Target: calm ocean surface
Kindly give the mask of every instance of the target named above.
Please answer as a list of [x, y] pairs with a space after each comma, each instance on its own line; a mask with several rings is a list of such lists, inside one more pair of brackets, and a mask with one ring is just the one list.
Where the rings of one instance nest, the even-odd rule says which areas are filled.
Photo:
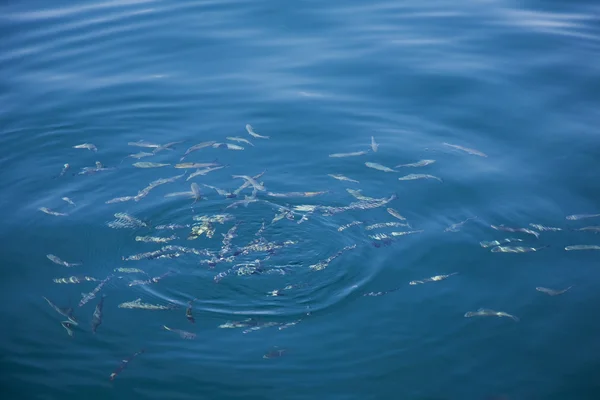
[[[6, 399], [245, 399], [596, 400], [600, 398], [599, 251], [565, 251], [565, 245], [600, 245], [600, 235], [575, 229], [600, 225], [600, 218], [569, 220], [568, 214], [600, 214], [600, 6], [594, 1], [297, 1], [47, 1], [33, 0], [0, 4], [0, 183], [0, 237], [2, 245], [0, 383]], [[188, 147], [207, 141], [240, 145], [243, 151], [213, 145], [190, 153], [183, 162], [216, 163], [223, 168], [186, 180], [196, 169], [174, 169]], [[203, 225], [216, 231], [188, 241], [195, 219], [228, 213], [234, 219]], [[493, 252], [480, 241], [521, 239], [504, 245], [540, 250], [520, 253]], [[130, 146], [128, 142], [181, 143], [138, 160], [126, 156], [155, 149]], [[257, 176], [256, 182], [231, 199], [206, 184], [231, 193], [246, 181], [231, 175]], [[63, 310], [73, 308], [72, 337], [60, 323], [68, 319], [54, 310], [44, 297]], [[167, 310], [128, 309], [118, 305], [138, 300]], [[91, 320], [104, 293], [102, 323], [93, 334]], [[192, 182], [198, 183], [203, 199], [166, 194], [190, 191]], [[518, 317], [464, 316], [481, 308]], [[178, 237], [168, 243], [143, 243], [135, 237]], [[82, 296], [113, 275], [86, 304], [79, 306]], [[181, 177], [144, 192], [149, 183], [186, 173]], [[170, 164], [159, 168], [135, 168], [135, 161]], [[409, 174], [427, 174], [441, 179], [398, 180]], [[535, 288], [571, 289], [554, 297]], [[78, 266], [67, 267], [50, 261], [49, 253]], [[115, 213], [131, 215], [147, 226], [135, 226]], [[395, 169], [390, 173], [365, 166], [367, 161]], [[389, 222], [411, 225], [367, 229], [370, 225]], [[190, 341], [165, 327], [198, 335]], [[156, 229], [165, 223], [185, 226], [174, 231]], [[118, 272], [116, 268], [139, 268], [147, 274]], [[95, 144], [98, 152], [72, 147], [85, 143]], [[450, 275], [447, 279], [409, 285], [439, 275]], [[150, 252], [146, 259], [127, 261], [123, 258]], [[394, 167], [434, 159], [422, 167]], [[490, 226], [526, 229], [523, 233], [494, 229]], [[251, 137], [245, 124], [269, 139]], [[363, 152], [361, 156], [333, 157], [329, 154]], [[327, 174], [341, 174], [357, 182], [336, 180]], [[530, 223], [563, 229], [543, 232]], [[39, 211], [42, 207], [68, 215], [56, 216]], [[53, 279], [70, 278], [81, 283], [55, 283]], [[130, 201], [110, 202], [114, 198], [139, 195]], [[391, 216], [386, 208], [394, 208], [406, 221]], [[241, 137], [253, 144], [229, 141], [226, 137]], [[191, 300], [193, 323], [185, 316]], [[380, 147], [371, 150], [371, 135]]]

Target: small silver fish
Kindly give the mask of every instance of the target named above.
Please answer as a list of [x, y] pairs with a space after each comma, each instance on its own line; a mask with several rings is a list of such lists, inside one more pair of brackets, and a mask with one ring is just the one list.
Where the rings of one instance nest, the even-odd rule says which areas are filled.
[[178, 169], [196, 169], [219, 166], [218, 165], [220, 164], [214, 162], [206, 163], [199, 163], [187, 162], [185, 163], [180, 163], [175, 165], [174, 167]]
[[499, 246], [502, 244], [512, 242], [521, 242], [524, 240], [520, 239], [511, 238], [507, 238], [499, 241], [498, 240], [492, 241], [481, 241], [480, 243], [481, 247], [486, 248], [495, 246]]
[[264, 186], [256, 181], [254, 178], [246, 175], [232, 175], [232, 178], [237, 179], [235, 178], [240, 178], [245, 180], [256, 189], [260, 191], [264, 191], [266, 190]]
[[244, 147], [237, 145], [229, 143], [216, 143], [211, 146], [214, 148], [226, 148], [230, 150], [244, 150]]
[[178, 334], [181, 338], [189, 340], [194, 340], [197, 336], [196, 334], [186, 331], [175, 329], [170, 328], [165, 325], [162, 325], [164, 329]]
[[565, 218], [568, 220], [578, 220], [582, 219], [591, 218], [600, 217], [600, 214], [577, 214], [575, 215], [570, 215]]
[[539, 238], [539, 232], [524, 228], [517, 228], [507, 227], [503, 225], [495, 226], [497, 225], [490, 225], [493, 229], [501, 231], [512, 232], [519, 232], [533, 235], [537, 238]]
[[500, 311], [500, 312], [489, 309], [488, 309], [481, 308], [476, 311], [471, 311], [464, 314], [464, 317], [467, 318], [478, 316], [488, 316], [507, 317], [512, 319], [516, 322], [518, 322], [519, 318], [513, 315]]
[[206, 141], [208, 142], [203, 142], [193, 146], [187, 149], [185, 153], [181, 158], [180, 161], [182, 161], [191, 153], [200, 149], [212, 146], [212, 145], [217, 142], [213, 141]]
[[186, 181], [188, 181], [196, 177], [201, 175], [203, 176], [213, 171], [225, 168], [225, 166], [219, 166], [215, 167], [210, 167], [203, 169], [197, 169], [196, 171], [189, 175]]
[[70, 198], [66, 197], [62, 197], [62, 200], [73, 206], [75, 206], [75, 204]]
[[167, 306], [151, 304], [141, 302], [141, 298], [136, 299], [136, 300], [119, 304], [118, 308], [130, 309], [134, 309], [157, 310], [169, 310], [174, 308], [174, 305]]
[[66, 267], [70, 267], [79, 266], [83, 264], [81, 263], [69, 263], [52, 254], [48, 254], [47, 257], [49, 260], [59, 265], [61, 265]]
[[389, 227], [410, 227], [410, 225], [406, 223], [394, 222], [385, 222], [383, 223], [378, 223], [370, 225], [365, 227], [365, 230], [371, 230]]
[[444, 230], [444, 232], [458, 232], [463, 225], [467, 222], [471, 220], [477, 219], [476, 215], [475, 217], [470, 217], [466, 219], [465, 220], [451, 225]]
[[374, 136], [371, 136], [371, 148], [373, 152], [377, 152], [378, 150], [379, 145], [375, 142]]
[[548, 245], [537, 248], [528, 247], [514, 246], [498, 246], [491, 249], [491, 252], [499, 252], [512, 253], [516, 253], [535, 252], [545, 248], [549, 247]]
[[137, 153], [131, 154], [126, 157], [127, 158], [132, 158], [139, 159], [151, 156], [155, 155], [153, 154], [155, 153], [143, 152], [139, 152]]
[[147, 148], [157, 148], [161, 146], [158, 144], [148, 142], [146, 141], [140, 140], [136, 142], [128, 142], [128, 145], [131, 146]]
[[355, 198], [360, 201], [377, 201], [380, 199], [377, 199], [363, 195], [362, 193], [362, 189], [353, 189], [347, 188], [346, 191]]
[[59, 175], [60, 176], [66, 175], [64, 174], [70, 169], [70, 165], [67, 163], [65, 163], [61, 172]]
[[460, 146], [447, 143], [442, 143], [446, 146], [456, 149], [461, 150], [467, 153], [472, 155], [476, 155], [482, 157], [487, 157], [487, 155], [477, 150]]
[[387, 208], [387, 212], [394, 217], [404, 221], [406, 218], [399, 214], [395, 209], [391, 208]]
[[328, 176], [341, 181], [346, 181], [355, 183], [359, 183], [359, 181], [357, 180], [352, 179], [340, 174], [328, 174]]
[[141, 273], [146, 274], [146, 272], [140, 269], [136, 268], [125, 268], [121, 267], [119, 268], [115, 268], [114, 271], [124, 273]]
[[159, 225], [155, 227], [155, 229], [160, 230], [172, 230], [188, 228], [191, 226], [188, 224], [184, 225], [178, 224], [169, 224], [165, 225]]
[[158, 146], [154, 148], [153, 153], [155, 154], [163, 150], [173, 150], [173, 148], [171, 148], [177, 144], [183, 143], [183, 141], [174, 141], [176, 142], [171, 142], [161, 145]]
[[415, 234], [424, 232], [424, 230], [411, 230], [413, 231], [395, 232], [394, 232], [389, 233], [393, 236], [402, 236], [411, 234]]
[[73, 148], [80, 149], [87, 149], [91, 151], [97, 152], [97, 149], [95, 145], [90, 143], [83, 143], [85, 144], [81, 144], [73, 146]]
[[410, 285], [414, 285], [421, 284], [429, 282], [435, 282], [447, 279], [449, 277], [457, 274], [459, 273], [455, 272], [450, 274], [444, 275], [439, 275], [428, 278], [426, 278], [422, 280], [414, 280], [409, 282]]
[[246, 124], [245, 128], [250, 135], [256, 138], [267, 139], [271, 138], [268, 136], [263, 136], [259, 134], [255, 133], [253, 128], [250, 124]]
[[397, 179], [401, 181], [407, 180], [428, 179], [432, 179], [440, 181], [438, 182], [442, 182], [444, 181], [440, 178], [432, 175], [426, 174], [409, 174], [399, 178]]
[[574, 286], [572, 285], [565, 289], [561, 290], [556, 290], [543, 287], [536, 287], [536, 290], [547, 294], [551, 296], [554, 296], [562, 294], [566, 292], [572, 288]]
[[587, 227], [580, 228], [578, 229], [574, 229], [577, 231], [585, 231], [597, 233], [600, 232], [600, 226], [589, 226]]
[[561, 231], [564, 229], [560, 228], [552, 227], [542, 226], [544, 225], [530, 223], [529, 225], [533, 228], [538, 230], [541, 231]]
[[58, 216], [65, 216], [69, 215], [67, 213], [63, 213], [57, 212], [45, 207], [40, 207], [39, 210], [49, 215]]
[[131, 165], [135, 166], [133, 167], [140, 168], [156, 168], [163, 167], [171, 165], [170, 163], [163, 163], [145, 162], [137, 162]]
[[424, 159], [414, 163], [404, 164], [397, 165], [395, 168], [406, 167], [421, 167], [429, 165], [435, 163], [435, 160]]
[[142, 236], [137, 236], [135, 237], [135, 241], [148, 243], [166, 243], [171, 241], [177, 239], [177, 236], [173, 235], [169, 237], [162, 237]]
[[128, 201], [135, 200], [136, 196], [123, 196], [125, 197], [120, 197], [108, 200], [104, 203], [108, 204], [111, 204]]
[[226, 137], [227, 140], [239, 142], [249, 144], [247, 145], [255, 146], [250, 141], [244, 138], [238, 137]]
[[369, 151], [356, 151], [358, 152], [343, 153], [339, 153], [329, 154], [329, 157], [334, 158], [341, 158], [348, 157], [359, 156], [363, 155], [368, 154]]
[[600, 245], [572, 245], [570, 246], [566, 246], [565, 249], [566, 251], [581, 250], [600, 250]]
[[353, 226], [359, 225], [364, 223], [361, 221], [353, 221], [353, 222], [343, 225], [339, 227], [338, 226], [338, 231], [340, 232], [345, 230]]
[[398, 172], [390, 168], [377, 163], [369, 162], [365, 162], [365, 166], [366, 166], [373, 169], [379, 170], [385, 172]]

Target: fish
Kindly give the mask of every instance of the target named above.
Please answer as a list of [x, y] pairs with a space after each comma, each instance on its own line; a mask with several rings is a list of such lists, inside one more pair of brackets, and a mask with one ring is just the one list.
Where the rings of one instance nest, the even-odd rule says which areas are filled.
[[411, 234], [415, 234], [424, 232], [424, 230], [412, 230], [412, 231], [394, 232], [390, 232], [391, 236], [402, 236]]
[[73, 325], [72, 321], [62, 321], [61, 324], [65, 330], [66, 330], [68, 335], [72, 337], [73, 335], [73, 328], [72, 330], [74, 323]]
[[168, 224], [164, 225], [159, 225], [155, 227], [155, 229], [160, 230], [172, 230], [188, 228], [191, 226], [188, 224], [184, 225], [178, 224]]
[[145, 162], [137, 162], [131, 165], [135, 166], [133, 167], [140, 168], [156, 168], [163, 167], [171, 165], [170, 163], [163, 163]]
[[186, 313], [185, 313], [187, 320], [191, 323], [195, 323], [195, 319], [193, 315], [193, 309], [192, 305], [194, 301], [195, 300], [192, 300], [188, 302], [188, 306], [186, 309]]
[[73, 315], [73, 310], [71, 307], [67, 308], [61, 308], [59, 307], [47, 298], [43, 297], [47, 302], [50, 306], [52, 308], [58, 313], [63, 316], [67, 318], [72, 324], [77, 325], [78, 325], [78, 321], [77, 320]]
[[82, 298], [80, 302], [79, 303], [79, 307], [81, 307], [91, 300], [95, 298], [97, 293], [103, 288], [103, 287], [114, 275], [111, 274], [106, 278], [100, 282], [100, 284], [90, 292], [86, 294], [87, 293], [82, 293]]
[[398, 172], [390, 168], [377, 163], [369, 162], [365, 162], [365, 166], [366, 166], [373, 169], [379, 170], [385, 172]]
[[321, 261], [316, 264], [310, 265], [309, 268], [315, 271], [317, 271], [325, 269], [331, 262], [340, 256], [345, 252], [356, 248], [356, 244], [348, 246], [347, 246], [342, 249], [333, 255]]
[[175, 308], [173, 305], [166, 306], [153, 304], [143, 303], [141, 302], [141, 298], [136, 299], [136, 300], [119, 304], [118, 308], [130, 309], [134, 309], [157, 310], [169, 310]]
[[118, 228], [135, 228], [148, 227], [147, 223], [141, 220], [126, 213], [121, 212], [113, 214], [116, 219], [117, 220], [107, 223], [107, 226], [117, 229]]
[[347, 188], [346, 191], [355, 198], [360, 201], [375, 201], [380, 200], [370, 197], [366, 196], [362, 194], [362, 189], [353, 189]]
[[414, 285], [421, 284], [429, 282], [435, 282], [447, 279], [449, 277], [457, 274], [459, 273], [455, 272], [450, 274], [444, 275], [439, 275], [428, 278], [426, 278], [422, 280], [414, 280], [409, 282], [410, 285]]
[[568, 220], [577, 220], [591, 218], [600, 217], [600, 214], [578, 214], [574, 215], [570, 215], [565, 218]]
[[45, 207], [41, 207], [37, 209], [49, 215], [56, 216], [68, 216], [68, 214], [66, 213], [57, 212]]
[[169, 242], [178, 238], [176, 235], [172, 235], [168, 237], [164, 237], [142, 236], [137, 236], [135, 237], [135, 241], [148, 243], [165, 243]]
[[421, 160], [420, 160], [414, 163], [404, 164], [397, 165], [395, 168], [408, 167], [421, 167], [426, 166], [432, 164], [436, 162], [435, 160], [425, 159]]
[[476, 155], [482, 157], [488, 157], [486, 154], [474, 149], [464, 147], [447, 143], [443, 143], [443, 145], [456, 149], [461, 150], [467, 153], [472, 155]]
[[516, 253], [535, 252], [548, 247], [550, 246], [548, 245], [536, 248], [531, 247], [513, 246], [498, 246], [491, 249], [491, 252], [499, 252], [512, 253]]
[[115, 272], [128, 273], [141, 273], [146, 274], [146, 272], [140, 269], [136, 268], [125, 268], [121, 267], [119, 268], [115, 268], [114, 270]]
[[442, 182], [444, 181], [440, 178], [432, 175], [426, 174], [409, 174], [402, 177], [398, 178], [398, 180], [403, 181], [407, 180], [428, 179], [432, 179], [440, 181], [438, 182]]
[[405, 221], [406, 219], [406, 218], [399, 214], [395, 209], [391, 208], [387, 208], [387, 212], [391, 215], [398, 219]]
[[194, 177], [202, 175], [203, 176], [209, 173], [210, 172], [224, 168], [226, 167], [224, 166], [219, 166], [215, 167], [210, 167], [202, 169], [198, 169], [194, 172], [188, 176], [187, 181], [194, 178]]
[[340, 174], [328, 174], [328, 176], [341, 181], [346, 181], [355, 183], [359, 183], [359, 181], [357, 180], [352, 179]]
[[238, 137], [226, 137], [227, 140], [239, 142], [249, 144], [247, 145], [255, 146], [250, 141], [244, 138]]
[[480, 244], [481, 247], [486, 248], [496, 246], [498, 246], [505, 243], [514, 242], [520, 242], [524, 241], [521, 239], [510, 238], [506, 238], [506, 239], [491, 241], [481, 241]]
[[[234, 197], [235, 196], [239, 195], [240, 192], [251, 185], [251, 183], [250, 182], [246, 180], [240, 187], [233, 192]], [[256, 180], [262, 177], [266, 171], [267, 170], [263, 171], [263, 172], [252, 177], [255, 181]]]
[[232, 178], [236, 179], [239, 178], [243, 179], [251, 185], [257, 190], [260, 191], [264, 191], [266, 190], [264, 186], [256, 181], [254, 178], [246, 175], [232, 175]]
[[258, 325], [258, 321], [252, 318], [248, 318], [248, 319], [241, 321], [229, 321], [225, 323], [218, 326], [218, 328], [225, 329], [240, 328]]
[[46, 256], [48, 259], [56, 264], [61, 265], [66, 267], [70, 267], [79, 266], [83, 264], [81, 263], [69, 263], [52, 254], [47, 254]]
[[572, 245], [570, 246], [566, 246], [565, 249], [566, 251], [581, 250], [600, 250], [600, 245]]
[[211, 167], [219, 166], [219, 164], [214, 162], [206, 163], [198, 163], [189, 162], [185, 163], [180, 163], [175, 165], [174, 167], [178, 169], [195, 169]]
[[102, 324], [103, 312], [103, 306], [104, 300], [106, 296], [103, 294], [99, 302], [96, 306], [93, 315], [91, 324], [92, 332], [95, 333], [100, 325]]
[[286, 352], [288, 350], [284, 349], [275, 349], [277, 350], [272, 350], [263, 355], [264, 360], [265, 359], [269, 359], [276, 358], [283, 356]]
[[226, 148], [230, 150], [244, 150], [244, 147], [237, 145], [229, 143], [215, 143], [211, 146], [214, 148]]
[[165, 325], [163, 325], [163, 328], [166, 330], [171, 331], [178, 334], [181, 338], [191, 340], [195, 339], [197, 336], [196, 334], [186, 331], [175, 329], [170, 328]]
[[193, 152], [194, 152], [203, 148], [209, 147], [216, 143], [215, 141], [206, 141], [208, 142], [203, 142], [193, 146], [187, 149], [183, 156], [180, 158], [180, 162], [184, 160], [187, 156]]
[[62, 197], [61, 199], [71, 205], [74, 206], [76, 205], [70, 198], [66, 197]]
[[80, 175], [89, 175], [94, 174], [98, 172], [115, 170], [115, 168], [111, 167], [105, 167], [101, 162], [97, 161], [96, 161], [94, 167], [83, 167], [79, 173], [77, 174]]
[[155, 153], [143, 152], [139, 152], [137, 153], [131, 154], [125, 157], [126, 158], [132, 158], [139, 159], [151, 156], [155, 155], [153, 154]]
[[512, 319], [516, 322], [518, 322], [519, 318], [513, 315], [500, 311], [500, 312], [489, 309], [488, 309], [481, 308], [476, 311], [470, 311], [464, 314], [464, 318], [468, 318], [476, 316], [488, 316], [507, 317]]
[[561, 231], [564, 229], [560, 228], [552, 227], [542, 226], [544, 225], [530, 223], [529, 225], [533, 228], [538, 230], [539, 231]]
[[491, 225], [491, 229], [492, 228], [496, 230], [510, 232], [519, 232], [529, 234], [534, 236], [537, 238], [539, 238], [540, 233], [526, 228], [513, 228], [502, 225], [499, 226]]
[[341, 153], [337, 153], [329, 154], [329, 157], [334, 158], [340, 158], [358, 156], [365, 155], [369, 153], [369, 151], [356, 151], [358, 152]]
[[214, 214], [216, 215], [208, 216], [205, 215], [201, 216], [194, 216], [193, 219], [194, 221], [207, 222], [223, 224], [226, 222], [233, 220], [235, 217], [231, 214]]
[[279, 198], [301, 197], [313, 197], [324, 194], [328, 193], [328, 191], [320, 191], [318, 192], [294, 192], [282, 193], [266, 192], [267, 196]]
[[123, 359], [121, 363], [117, 369], [115, 369], [115, 371], [110, 374], [110, 380], [113, 381], [126, 367], [129, 363], [133, 359], [140, 354], [144, 353], [145, 351], [146, 350], [142, 349], [141, 350], [135, 353], [127, 359]]
[[105, 204], [111, 204], [135, 200], [136, 196], [122, 196], [124, 197], [120, 197], [112, 199], [111, 199], [105, 202]]
[[343, 225], [339, 226], [338, 228], [338, 232], [341, 232], [353, 226], [359, 225], [364, 223], [361, 221], [353, 221], [353, 222]]
[[551, 296], [554, 296], [562, 294], [566, 292], [572, 288], [574, 286], [572, 285], [564, 289], [560, 290], [556, 290], [543, 287], [536, 287], [536, 290], [547, 294]]
[[67, 163], [65, 163], [61, 172], [59, 175], [59, 177], [61, 177], [70, 169], [70, 165]]
[[475, 215], [474, 217], [470, 217], [462, 221], [451, 225], [444, 230], [444, 232], [458, 232], [463, 225], [467, 222], [471, 220], [477, 219], [477, 217]]
[[410, 225], [406, 223], [394, 222], [385, 222], [383, 223], [378, 223], [370, 225], [365, 227], [365, 230], [370, 230], [383, 228], [388, 227], [409, 227], [410, 229]]
[[378, 150], [379, 145], [376, 142], [373, 135], [372, 137], [371, 135], [371, 148], [373, 152], [377, 152]]
[[246, 124], [245, 128], [250, 135], [256, 138], [267, 139], [271, 138], [268, 136], [263, 136], [259, 134], [255, 133], [253, 128], [250, 124]]
[[140, 140], [136, 142], [128, 142], [128, 145], [131, 146], [147, 148], [159, 148], [160, 146], [161, 145], [157, 144], [141, 140]]
[[73, 146], [73, 148], [80, 149], [87, 149], [91, 151], [97, 152], [97, 148], [94, 144], [88, 143], [84, 143], [82, 144], [81, 144]]
[[575, 229], [575, 231], [587, 231], [596, 233], [600, 232], [600, 226], [587, 226], [589, 227], [578, 228], [580, 229]]
[[72, 277], [62, 278], [54, 278], [53, 281], [54, 283], [63, 284], [77, 284], [82, 282], [83, 281], [98, 281], [98, 279], [92, 277], [86, 276], [79, 276], [81, 277], [74, 276], [70, 276]]
[[234, 194], [216, 187], [210, 185], [204, 184], [202, 185], [206, 187], [214, 190], [220, 195], [228, 198], [237, 197]]
[[154, 148], [153, 153], [155, 154], [163, 150], [174, 150], [171, 148], [177, 144], [183, 143], [183, 141], [176, 141], [174, 142], [170, 142], [163, 145], [160, 145]]

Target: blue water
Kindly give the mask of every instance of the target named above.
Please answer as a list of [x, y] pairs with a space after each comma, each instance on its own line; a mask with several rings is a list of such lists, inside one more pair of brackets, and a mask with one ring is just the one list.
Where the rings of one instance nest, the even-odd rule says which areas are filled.
[[[600, 7], [594, 1], [483, 1], [169, 1], [133, 0], [125, 1], [46, 1], [6, 2], [0, 5], [0, 151], [2, 274], [1, 386], [10, 399], [461, 399], [600, 399], [598, 253], [594, 251], [564, 251], [568, 245], [600, 245], [600, 236], [571, 229], [600, 224], [600, 219], [566, 220], [568, 214], [600, 214], [598, 179], [600, 148]], [[216, 225], [215, 237], [186, 240], [191, 228], [158, 232], [159, 224], [194, 224], [192, 217], [230, 212], [240, 224], [232, 248], [246, 247], [265, 220], [264, 242], [297, 241], [270, 254], [258, 251], [212, 267], [201, 262], [209, 257], [186, 254], [176, 258], [125, 261], [121, 258], [160, 249], [164, 244], [136, 242], [135, 236], [179, 236], [168, 244], [217, 251], [234, 221]], [[242, 152], [210, 147], [191, 153], [185, 162], [218, 162], [227, 167], [187, 181], [183, 178], [156, 188], [140, 201], [106, 204], [110, 198], [135, 195], [152, 181], [184, 172], [173, 167], [188, 147], [204, 141], [226, 142], [228, 135], [249, 139]], [[345, 188], [361, 189], [368, 198], [398, 197], [380, 208], [350, 210], [330, 216], [318, 210], [299, 225], [303, 212], [270, 224], [278, 206], [316, 205], [342, 207], [356, 201]], [[263, 173], [264, 190], [246, 207], [224, 208], [252, 193], [252, 186], [231, 200], [202, 184], [233, 191], [245, 181], [231, 176]], [[368, 236], [410, 228], [364, 229], [372, 223], [399, 221], [385, 211], [394, 207], [419, 232], [379, 242]], [[478, 242], [518, 237], [513, 245], [547, 249], [526, 253], [492, 252]], [[100, 282], [56, 284], [53, 278], [90, 276], [100, 280], [115, 275], [87, 305], [77, 303]], [[138, 161], [125, 156], [147, 150], [126, 144], [140, 140], [157, 143], [185, 142]], [[70, 337], [60, 323], [64, 318], [47, 305], [44, 296], [63, 308], [72, 307], [79, 322]], [[149, 228], [111, 229], [107, 224], [123, 211], [149, 223]], [[151, 277], [174, 271], [158, 283], [128, 287], [129, 282], [147, 276], [114, 272], [117, 267], [142, 268]], [[216, 284], [214, 277], [236, 265], [260, 260], [264, 273], [239, 276], [234, 271]], [[244, 333], [244, 328], [220, 330], [219, 325], [249, 319], [280, 324]], [[532, 229], [530, 223], [563, 228], [534, 235], [493, 230], [490, 225]], [[155, 311], [117, 307], [138, 298], [150, 304], [177, 304], [177, 309]], [[365, 167], [365, 161], [393, 167], [423, 159], [437, 161], [421, 168], [401, 167], [391, 173]], [[506, 312], [520, 319], [463, 316], [481, 307]], [[103, 323], [93, 335], [90, 325], [94, 308], [104, 293]], [[189, 190], [191, 181], [200, 184], [203, 200], [163, 196]], [[369, 150], [374, 135], [379, 151], [356, 157], [332, 158], [329, 154]], [[275, 198], [267, 193], [328, 192], [311, 198]], [[318, 272], [308, 267], [356, 244]], [[97, 161], [113, 169], [90, 175], [77, 174]], [[409, 281], [457, 272], [445, 280], [410, 286]], [[50, 262], [47, 253], [83, 265], [69, 268]], [[172, 164], [163, 168], [139, 169], [131, 166], [136, 161]], [[409, 173], [430, 174], [443, 179], [397, 180]], [[109, 375], [141, 348], [146, 351], [132, 359], [112, 382]], [[195, 340], [185, 340], [162, 325], [198, 334]], [[535, 290], [537, 286], [570, 290], [556, 297]], [[478, 150], [487, 158], [445, 146], [444, 142]], [[186, 302], [193, 301], [194, 325], [185, 318]], [[246, 123], [270, 139], [252, 138], [245, 129]], [[446, 227], [474, 216], [456, 232], [445, 232]], [[52, 217], [38, 210], [42, 206], [69, 215]], [[361, 183], [334, 180], [327, 174], [343, 174]], [[99, 151], [72, 148], [81, 143], [93, 143]], [[364, 222], [340, 232], [337, 227], [354, 221]], [[262, 355], [284, 349], [281, 357], [266, 359]], [[281, 296], [268, 296], [268, 292], [290, 286]], [[72, 168], [59, 177], [64, 163]], [[67, 195], [76, 206], [60, 200]]]

